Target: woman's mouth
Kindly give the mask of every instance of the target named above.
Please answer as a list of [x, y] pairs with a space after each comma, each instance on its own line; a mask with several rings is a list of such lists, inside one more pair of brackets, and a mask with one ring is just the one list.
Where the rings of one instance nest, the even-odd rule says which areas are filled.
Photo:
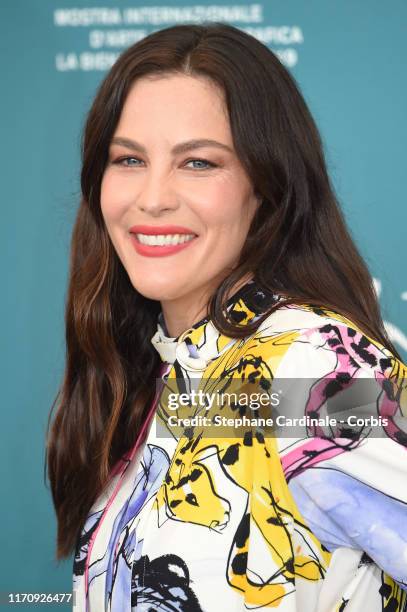
[[188, 234], [184, 233], [180, 234], [153, 234], [131, 233], [131, 237], [132, 243], [137, 253], [141, 255], [153, 257], [171, 255], [177, 253], [191, 245], [198, 236], [195, 234]]

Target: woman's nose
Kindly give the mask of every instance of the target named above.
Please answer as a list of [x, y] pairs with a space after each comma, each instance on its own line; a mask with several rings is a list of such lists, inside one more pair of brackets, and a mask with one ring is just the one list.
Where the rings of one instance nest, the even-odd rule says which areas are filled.
[[142, 211], [153, 215], [157, 215], [166, 210], [174, 210], [178, 208], [178, 203], [176, 191], [171, 177], [164, 176], [163, 172], [152, 172], [146, 174], [145, 179], [138, 194], [138, 208]]

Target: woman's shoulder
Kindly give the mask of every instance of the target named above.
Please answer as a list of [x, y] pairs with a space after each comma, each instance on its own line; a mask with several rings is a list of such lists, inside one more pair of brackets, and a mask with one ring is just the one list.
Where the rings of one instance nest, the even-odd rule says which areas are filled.
[[283, 330], [287, 331], [296, 329], [300, 331], [303, 330], [318, 329], [330, 324], [342, 327], [348, 327], [356, 331], [362, 332], [358, 325], [351, 319], [337, 311], [331, 310], [324, 307], [306, 303], [298, 304], [283, 304], [280, 307], [269, 314], [260, 325], [259, 329], [267, 329]]
[[392, 354], [389, 349], [367, 335], [351, 320], [342, 314], [305, 304], [299, 305], [283, 305], [266, 317], [248, 343], [242, 363], [243, 378], [248, 381], [252, 375], [264, 387], [263, 379], [270, 380], [275, 388], [292, 388], [296, 399], [291, 407], [300, 410], [302, 406], [307, 414], [319, 414], [326, 401], [332, 401], [336, 408], [345, 406], [348, 411], [353, 407], [358, 410], [357, 414], [384, 415], [389, 419], [385, 434], [394, 441], [407, 446], [405, 419], [407, 407], [407, 366]]
[[305, 303], [303, 304], [284, 304], [267, 316], [250, 339], [252, 343], [258, 340], [262, 355], [276, 361], [277, 356], [282, 370], [291, 370], [304, 372], [304, 376], [323, 370], [331, 371], [332, 366], [340, 366], [348, 372], [358, 368], [369, 375], [385, 374], [390, 375], [395, 369], [405, 377], [407, 376], [407, 368], [379, 341], [369, 336], [353, 321], [341, 313]]

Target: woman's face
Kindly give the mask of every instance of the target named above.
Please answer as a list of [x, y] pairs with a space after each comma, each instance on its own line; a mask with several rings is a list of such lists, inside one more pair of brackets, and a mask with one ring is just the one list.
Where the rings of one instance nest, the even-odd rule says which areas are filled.
[[[109, 150], [109, 159], [101, 185], [101, 209], [112, 243], [135, 289], [148, 298], [161, 301], [189, 299], [195, 295], [211, 295], [223, 278], [228, 275], [237, 261], [259, 202], [254, 194], [252, 186], [234, 150], [229, 122], [221, 91], [208, 79], [179, 75], [139, 79], [130, 90]], [[183, 232], [192, 239], [176, 246]], [[156, 246], [154, 242], [164, 242], [174, 240], [173, 246]], [[214, 143], [191, 142], [211, 139]], [[164, 236], [155, 238], [151, 233]]]

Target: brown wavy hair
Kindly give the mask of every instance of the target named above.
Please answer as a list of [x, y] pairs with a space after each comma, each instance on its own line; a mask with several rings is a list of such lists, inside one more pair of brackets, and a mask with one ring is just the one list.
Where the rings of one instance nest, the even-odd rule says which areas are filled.
[[[72, 234], [69, 277], [65, 314], [66, 334], [66, 366], [62, 383], [53, 403], [48, 420], [46, 460], [58, 524], [56, 558], [61, 559], [71, 554], [91, 506], [107, 482], [110, 471], [119, 458], [134, 444], [152, 398], [160, 359], [150, 340], [155, 331], [160, 303], [142, 296], [132, 285], [110, 241], [100, 209], [101, 183], [108, 157], [109, 146], [129, 90], [137, 79], [146, 75], [170, 73], [210, 77], [225, 93], [235, 150], [262, 201], [253, 220], [237, 266], [220, 285], [206, 306], [212, 320], [221, 333], [237, 338], [253, 333], [263, 319], [243, 328], [226, 317], [222, 307], [230, 289], [249, 272], [265, 287], [287, 298], [276, 305], [287, 303], [306, 303], [324, 307], [347, 316], [368, 336], [380, 342], [396, 356], [400, 357], [386, 334], [371, 276], [349, 233], [328, 176], [319, 132], [294, 78], [267, 47], [245, 32], [222, 22], [200, 25], [178, 25], [152, 33], [126, 50], [119, 58], [101, 84], [86, 120], [82, 144], [81, 199]], [[56, 411], [51, 427], [50, 420], [55, 406]]]

